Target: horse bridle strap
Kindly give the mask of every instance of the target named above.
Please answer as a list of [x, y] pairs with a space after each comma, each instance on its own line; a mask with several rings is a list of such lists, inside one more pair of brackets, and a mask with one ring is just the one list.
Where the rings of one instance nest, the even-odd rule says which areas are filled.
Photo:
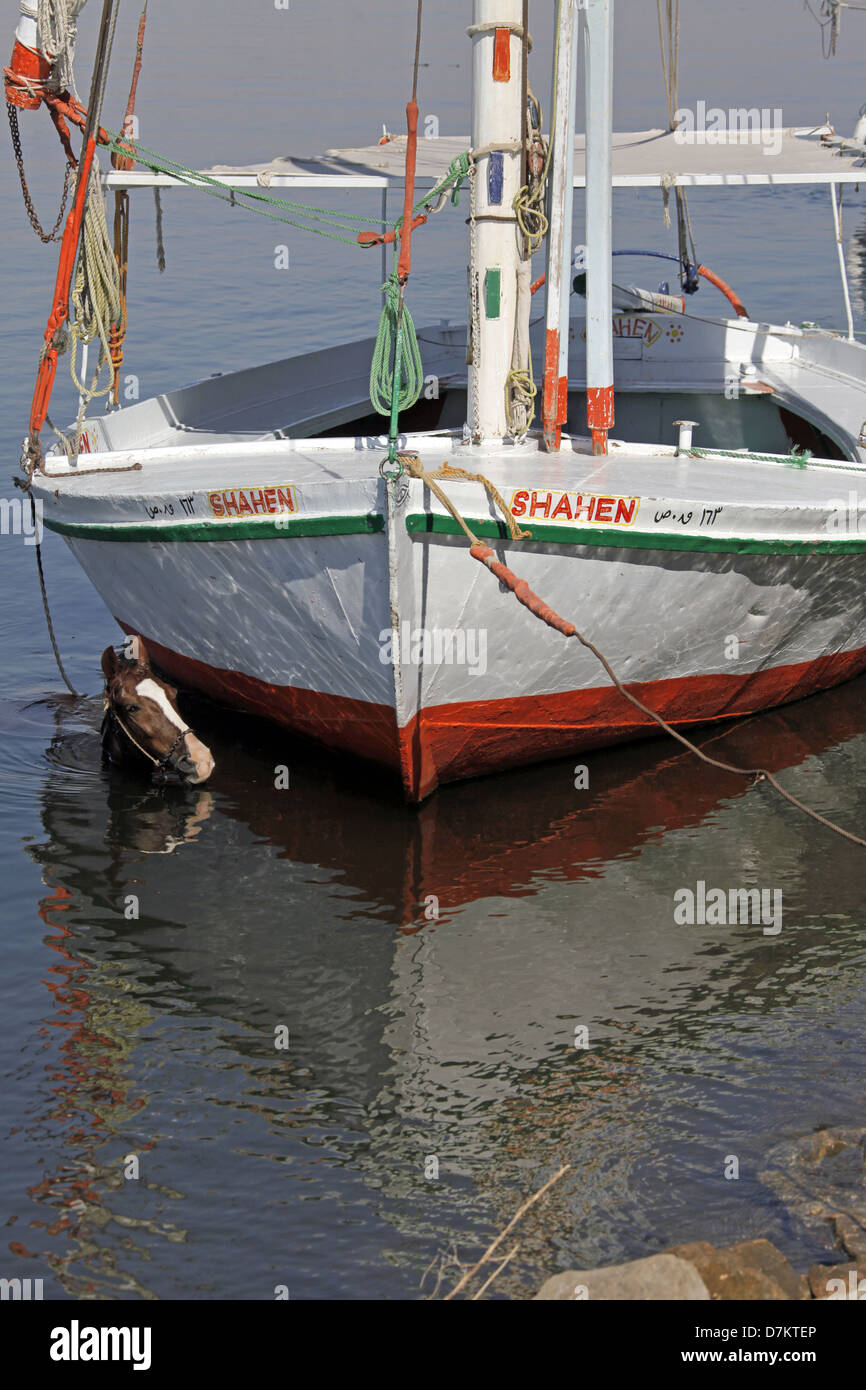
[[170, 766], [176, 750], [190, 731], [188, 727], [179, 731], [177, 736], [168, 750], [162, 757], [156, 757], [137, 740], [110, 700], [106, 697], [104, 701], [105, 718], [110, 716], [137, 750], [156, 767], [163, 768]]

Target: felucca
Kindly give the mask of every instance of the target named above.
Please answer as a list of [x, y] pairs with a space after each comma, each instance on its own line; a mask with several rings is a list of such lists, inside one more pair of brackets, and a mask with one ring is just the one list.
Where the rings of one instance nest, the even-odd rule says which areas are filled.
[[[155, 662], [172, 680], [395, 771], [410, 801], [419, 802], [440, 784], [647, 734], [655, 727], [610, 684], [591, 651], [562, 635], [573, 622], [598, 644], [632, 693], [680, 728], [760, 711], [840, 683], [866, 668], [866, 536], [858, 529], [866, 391], [866, 351], [853, 338], [732, 317], [695, 319], [673, 295], [645, 295], [614, 310], [611, 234], [612, 186], [741, 180], [826, 183], [832, 191], [861, 177], [859, 156], [840, 154], [827, 133], [786, 132], [772, 172], [762, 150], [681, 146], [665, 132], [612, 138], [613, 0], [559, 0], [550, 142], [527, 83], [528, 6], [520, 0], [475, 0], [472, 26], [473, 106], [471, 146], [462, 163], [452, 141], [417, 142], [417, 103], [412, 93], [407, 139], [297, 165], [197, 174], [99, 128], [105, 43], [99, 51], [88, 112], [62, 101], [29, 10], [19, 25], [19, 45], [42, 61], [9, 89], [85, 126], [76, 190], [60, 263], [70, 272], [81, 224], [100, 195], [86, 169], [100, 142], [110, 144], [119, 166], [104, 182], [118, 191], [176, 181], [289, 210], [277, 191], [306, 183], [386, 189], [403, 160], [406, 192], [380, 337], [231, 374], [85, 420], [71, 445], [42, 453], [39, 441], [59, 321], [49, 322], [42, 386], [35, 401], [24, 469], [48, 527], [61, 533], [124, 630], [142, 635]], [[415, 352], [407, 296], [412, 228], [464, 180], [469, 180], [469, 326], [421, 330], [424, 368]], [[571, 198], [575, 182], [586, 184], [586, 321], [571, 320]], [[547, 237], [545, 322], [532, 327], [532, 257]], [[584, 58], [585, 144], [573, 140], [580, 52]], [[533, 428], [533, 361], [544, 363], [540, 428]], [[390, 424], [384, 437], [366, 398], [371, 357], [375, 402]], [[118, 319], [104, 353], [118, 379]], [[436, 193], [414, 202], [415, 178]], [[103, 32], [117, 3], [105, 0]], [[650, 443], [630, 438], [646, 425]]]

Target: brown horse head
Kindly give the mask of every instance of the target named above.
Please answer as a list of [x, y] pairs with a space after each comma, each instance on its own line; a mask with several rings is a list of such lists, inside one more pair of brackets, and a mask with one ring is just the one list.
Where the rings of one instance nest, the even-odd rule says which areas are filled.
[[103, 725], [104, 745], [114, 762], [136, 756], [163, 770], [173, 770], [186, 782], [196, 784], [206, 781], [214, 770], [214, 761], [210, 752], [183, 720], [176, 707], [177, 690], [157, 677], [152, 670], [145, 643], [140, 637], [132, 636], [127, 641], [119, 656], [113, 647], [105, 648], [101, 661], [105, 682], [105, 719]]

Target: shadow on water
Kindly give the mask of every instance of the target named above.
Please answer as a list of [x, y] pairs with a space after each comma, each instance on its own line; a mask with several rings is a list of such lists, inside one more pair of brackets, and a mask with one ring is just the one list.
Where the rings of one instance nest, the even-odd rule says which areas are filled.
[[[40, 773], [43, 838], [28, 847], [45, 883], [32, 962], [49, 993], [15, 1077], [17, 1147], [31, 1179], [14, 1215], [22, 1276], [50, 1273], [52, 1297], [268, 1297], [283, 1283], [294, 1297], [412, 1297], [430, 1260], [454, 1241], [466, 1256], [484, 1246], [526, 1193], [566, 1160], [574, 1169], [526, 1224], [520, 1258], [501, 1290], [522, 1292], [552, 1267], [636, 1257], [681, 1239], [773, 1236], [799, 1261], [824, 1254], [756, 1178], [763, 1153], [782, 1136], [864, 1118], [855, 1062], [865, 980], [858, 851], [744, 780], [703, 769], [668, 742], [649, 742], [592, 756], [587, 791], [575, 788], [574, 760], [446, 789], [418, 811], [408, 811], [370, 778], [284, 741], [252, 720], [239, 726], [198, 705], [192, 722], [214, 751], [218, 769], [207, 787], [154, 786], [102, 766], [96, 701], [30, 707], [31, 739], [50, 739]], [[703, 738], [722, 756], [779, 770], [796, 793], [854, 829], [863, 823], [862, 682]], [[784, 890], [784, 930], [772, 937], [758, 924], [687, 928], [673, 923], [673, 893], [697, 882]], [[289, 790], [275, 789], [275, 767], [290, 765]], [[740, 1181], [723, 1180], [725, 1159], [739, 1159]]]

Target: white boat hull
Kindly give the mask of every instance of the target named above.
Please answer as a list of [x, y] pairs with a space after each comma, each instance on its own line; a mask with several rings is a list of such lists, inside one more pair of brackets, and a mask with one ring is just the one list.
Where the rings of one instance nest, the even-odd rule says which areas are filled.
[[[152, 655], [175, 681], [398, 772], [408, 799], [418, 802], [440, 784], [653, 732], [655, 727], [617, 693], [590, 652], [539, 622], [472, 557], [458, 527], [418, 479], [388, 485], [378, 475], [378, 453], [339, 442], [280, 440], [233, 450], [219, 447], [176, 467], [156, 454], [141, 474], [79, 474], [64, 485], [37, 483], [48, 526], [61, 531], [122, 627], [145, 637]], [[863, 470], [857, 463], [788, 467], [785, 460], [677, 460], [669, 449], [636, 451], [615, 444], [610, 459], [595, 460], [573, 441], [559, 458], [539, 454], [533, 444], [478, 453], [455, 438], [426, 437], [409, 441], [432, 471], [442, 462], [482, 469], [512, 504], [531, 535], [512, 543], [478, 483], [448, 481], [446, 488], [474, 531], [551, 606], [595, 642], [639, 698], [681, 727], [741, 716], [833, 686], [866, 668], [866, 539], [838, 510]], [[293, 510], [270, 515], [263, 501], [280, 490]]]

